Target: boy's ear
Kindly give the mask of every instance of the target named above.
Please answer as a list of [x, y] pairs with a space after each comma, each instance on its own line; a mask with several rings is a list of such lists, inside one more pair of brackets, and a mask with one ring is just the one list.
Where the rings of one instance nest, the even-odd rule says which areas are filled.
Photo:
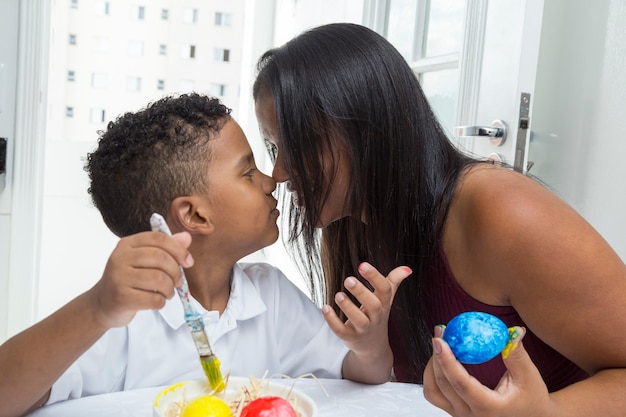
[[180, 231], [186, 231], [192, 234], [211, 234], [214, 230], [214, 226], [211, 221], [210, 211], [206, 204], [201, 204], [197, 197], [193, 196], [182, 196], [174, 199], [170, 205], [170, 213], [172, 221]]

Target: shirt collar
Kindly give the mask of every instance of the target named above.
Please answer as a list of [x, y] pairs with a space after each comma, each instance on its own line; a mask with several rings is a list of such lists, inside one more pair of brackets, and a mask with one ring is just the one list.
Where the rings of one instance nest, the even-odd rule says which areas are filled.
[[[260, 295], [258, 290], [249, 277], [239, 264], [235, 264], [233, 268], [231, 279], [231, 292], [227, 306], [222, 316], [226, 316], [231, 317], [238, 321], [246, 320], [257, 316], [268, 310]], [[158, 311], [171, 328], [176, 329], [185, 324], [183, 307], [177, 293], [172, 299], [168, 300], [163, 308]], [[201, 304], [190, 295], [191, 303], [202, 316], [208, 311], [203, 308]]]

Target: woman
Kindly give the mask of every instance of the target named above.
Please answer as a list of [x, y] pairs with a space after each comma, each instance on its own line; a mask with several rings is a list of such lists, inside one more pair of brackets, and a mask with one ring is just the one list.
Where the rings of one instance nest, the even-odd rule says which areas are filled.
[[[394, 47], [378, 34], [360, 25], [332, 24], [307, 31], [281, 47], [267, 51], [260, 59], [253, 92], [260, 131], [274, 160], [273, 178], [291, 191], [290, 240], [309, 274], [314, 289], [325, 288], [326, 303], [337, 302], [337, 313], [352, 301], [341, 291], [344, 277], [357, 274], [359, 262], [366, 260], [386, 274], [397, 265], [407, 265], [414, 273], [399, 286], [389, 318], [389, 339], [394, 355], [394, 372], [399, 381], [423, 383], [428, 400], [455, 416], [502, 415], [622, 415], [626, 407], [623, 385], [626, 375], [626, 333], [619, 331], [626, 326], [626, 267], [621, 259], [580, 215], [535, 181], [504, 167], [465, 155], [453, 147], [437, 121], [411, 69]], [[431, 339], [433, 326], [447, 322], [458, 313], [475, 310], [496, 314], [508, 325], [526, 328], [524, 339], [507, 359], [497, 358], [484, 364], [464, 366], [457, 362], [438, 330]], [[337, 314], [325, 307], [329, 321]]]

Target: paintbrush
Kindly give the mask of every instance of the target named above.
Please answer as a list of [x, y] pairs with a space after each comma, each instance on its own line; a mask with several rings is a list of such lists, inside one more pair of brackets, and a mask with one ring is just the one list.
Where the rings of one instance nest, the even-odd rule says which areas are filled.
[[[182, 267], [180, 268], [182, 281], [181, 286], [176, 288], [182, 303], [185, 315], [185, 320], [191, 331], [192, 337], [200, 357], [200, 362], [212, 389], [216, 392], [220, 392], [224, 390], [225, 386], [220, 367], [220, 362], [212, 350], [204, 327], [204, 323], [200, 315], [191, 304], [188, 284]], [[151, 230], [165, 233], [171, 237], [171, 233], [164, 219], [161, 215], [155, 213], [150, 217]]]

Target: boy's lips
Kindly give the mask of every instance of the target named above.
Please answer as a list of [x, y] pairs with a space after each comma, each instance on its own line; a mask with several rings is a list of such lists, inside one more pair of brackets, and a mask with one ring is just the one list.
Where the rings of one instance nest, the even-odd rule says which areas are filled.
[[277, 200], [274, 200], [273, 208], [270, 212], [270, 214], [274, 215], [275, 213], [277, 216], [281, 213], [280, 212], [277, 208], [278, 203]]

